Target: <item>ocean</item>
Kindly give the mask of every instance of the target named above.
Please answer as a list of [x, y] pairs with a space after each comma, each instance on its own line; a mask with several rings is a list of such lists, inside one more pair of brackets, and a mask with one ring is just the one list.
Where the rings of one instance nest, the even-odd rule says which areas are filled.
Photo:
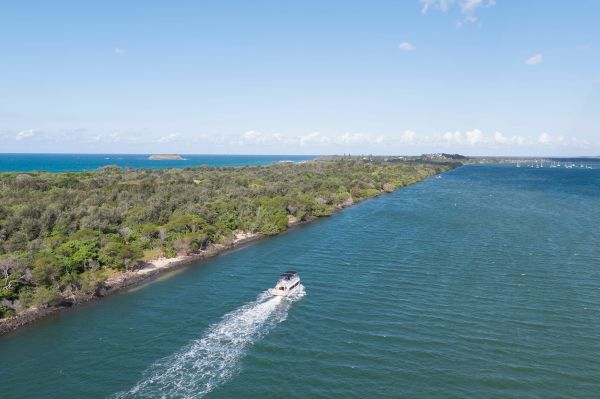
[[282, 161], [290, 161], [297, 162], [311, 159], [315, 156], [281, 155], [204, 155], [182, 154], [183, 160], [148, 160], [149, 154], [26, 154], [4, 153], [0, 155], [0, 172], [25, 172], [36, 171], [59, 172], [70, 172], [91, 171], [104, 166], [115, 165], [122, 167], [158, 169], [195, 167], [203, 165], [216, 167], [266, 165]]
[[[51, 317], [0, 338], [0, 382], [2, 398], [272, 398], [597, 398], [600, 391], [600, 228], [600, 169], [533, 168], [510, 165], [468, 165], [395, 192], [375, 198], [331, 216], [190, 267], [179, 269], [150, 283]], [[271, 298], [266, 290], [275, 283], [279, 274], [288, 269], [298, 270], [304, 287], [293, 299]]]

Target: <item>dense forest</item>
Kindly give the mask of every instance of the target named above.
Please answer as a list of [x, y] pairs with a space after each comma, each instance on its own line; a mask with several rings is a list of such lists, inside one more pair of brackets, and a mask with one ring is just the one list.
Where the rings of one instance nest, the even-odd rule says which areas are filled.
[[266, 167], [169, 169], [165, 170], [122, 170], [117, 167], [106, 167], [94, 172], [62, 173], [0, 173], [0, 319], [28, 307], [55, 304], [78, 292], [95, 292], [109, 275], [135, 269], [145, 262], [164, 256], [195, 253], [212, 244], [230, 242], [236, 231], [257, 232], [267, 235], [276, 234], [286, 229], [289, 223], [329, 215], [337, 209], [384, 192], [389, 192], [450, 168], [451, 164], [412, 163], [335, 159], [294, 164], [282, 163]]

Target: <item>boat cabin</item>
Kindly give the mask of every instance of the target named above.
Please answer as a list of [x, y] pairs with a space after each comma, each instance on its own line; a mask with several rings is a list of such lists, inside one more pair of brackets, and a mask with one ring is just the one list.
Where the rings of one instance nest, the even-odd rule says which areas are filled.
[[300, 280], [297, 271], [287, 271], [281, 274], [280, 278], [275, 287], [271, 290], [272, 294], [277, 295], [286, 295], [294, 289], [300, 284]]

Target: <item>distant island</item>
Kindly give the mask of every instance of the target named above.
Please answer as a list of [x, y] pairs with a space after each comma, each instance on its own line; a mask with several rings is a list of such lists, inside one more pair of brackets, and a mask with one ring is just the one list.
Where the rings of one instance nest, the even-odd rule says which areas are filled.
[[148, 157], [149, 160], [184, 160], [184, 159], [181, 155], [177, 154], [153, 154]]

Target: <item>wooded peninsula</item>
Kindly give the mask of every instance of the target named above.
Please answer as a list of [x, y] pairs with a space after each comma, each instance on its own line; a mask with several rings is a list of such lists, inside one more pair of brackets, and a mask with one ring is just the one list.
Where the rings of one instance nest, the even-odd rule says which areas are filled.
[[198, 253], [212, 246], [230, 243], [239, 232], [274, 235], [297, 223], [332, 214], [337, 210], [385, 192], [390, 192], [460, 165], [456, 160], [359, 158], [337, 157], [299, 163], [280, 163], [269, 166], [215, 168], [211, 167], [159, 170], [126, 170], [109, 166], [93, 172], [59, 173], [36, 172], [26, 173], [0, 173], [0, 318], [11, 317], [28, 309], [58, 306], [82, 294], [96, 296], [109, 277], [139, 268], [157, 258]]

